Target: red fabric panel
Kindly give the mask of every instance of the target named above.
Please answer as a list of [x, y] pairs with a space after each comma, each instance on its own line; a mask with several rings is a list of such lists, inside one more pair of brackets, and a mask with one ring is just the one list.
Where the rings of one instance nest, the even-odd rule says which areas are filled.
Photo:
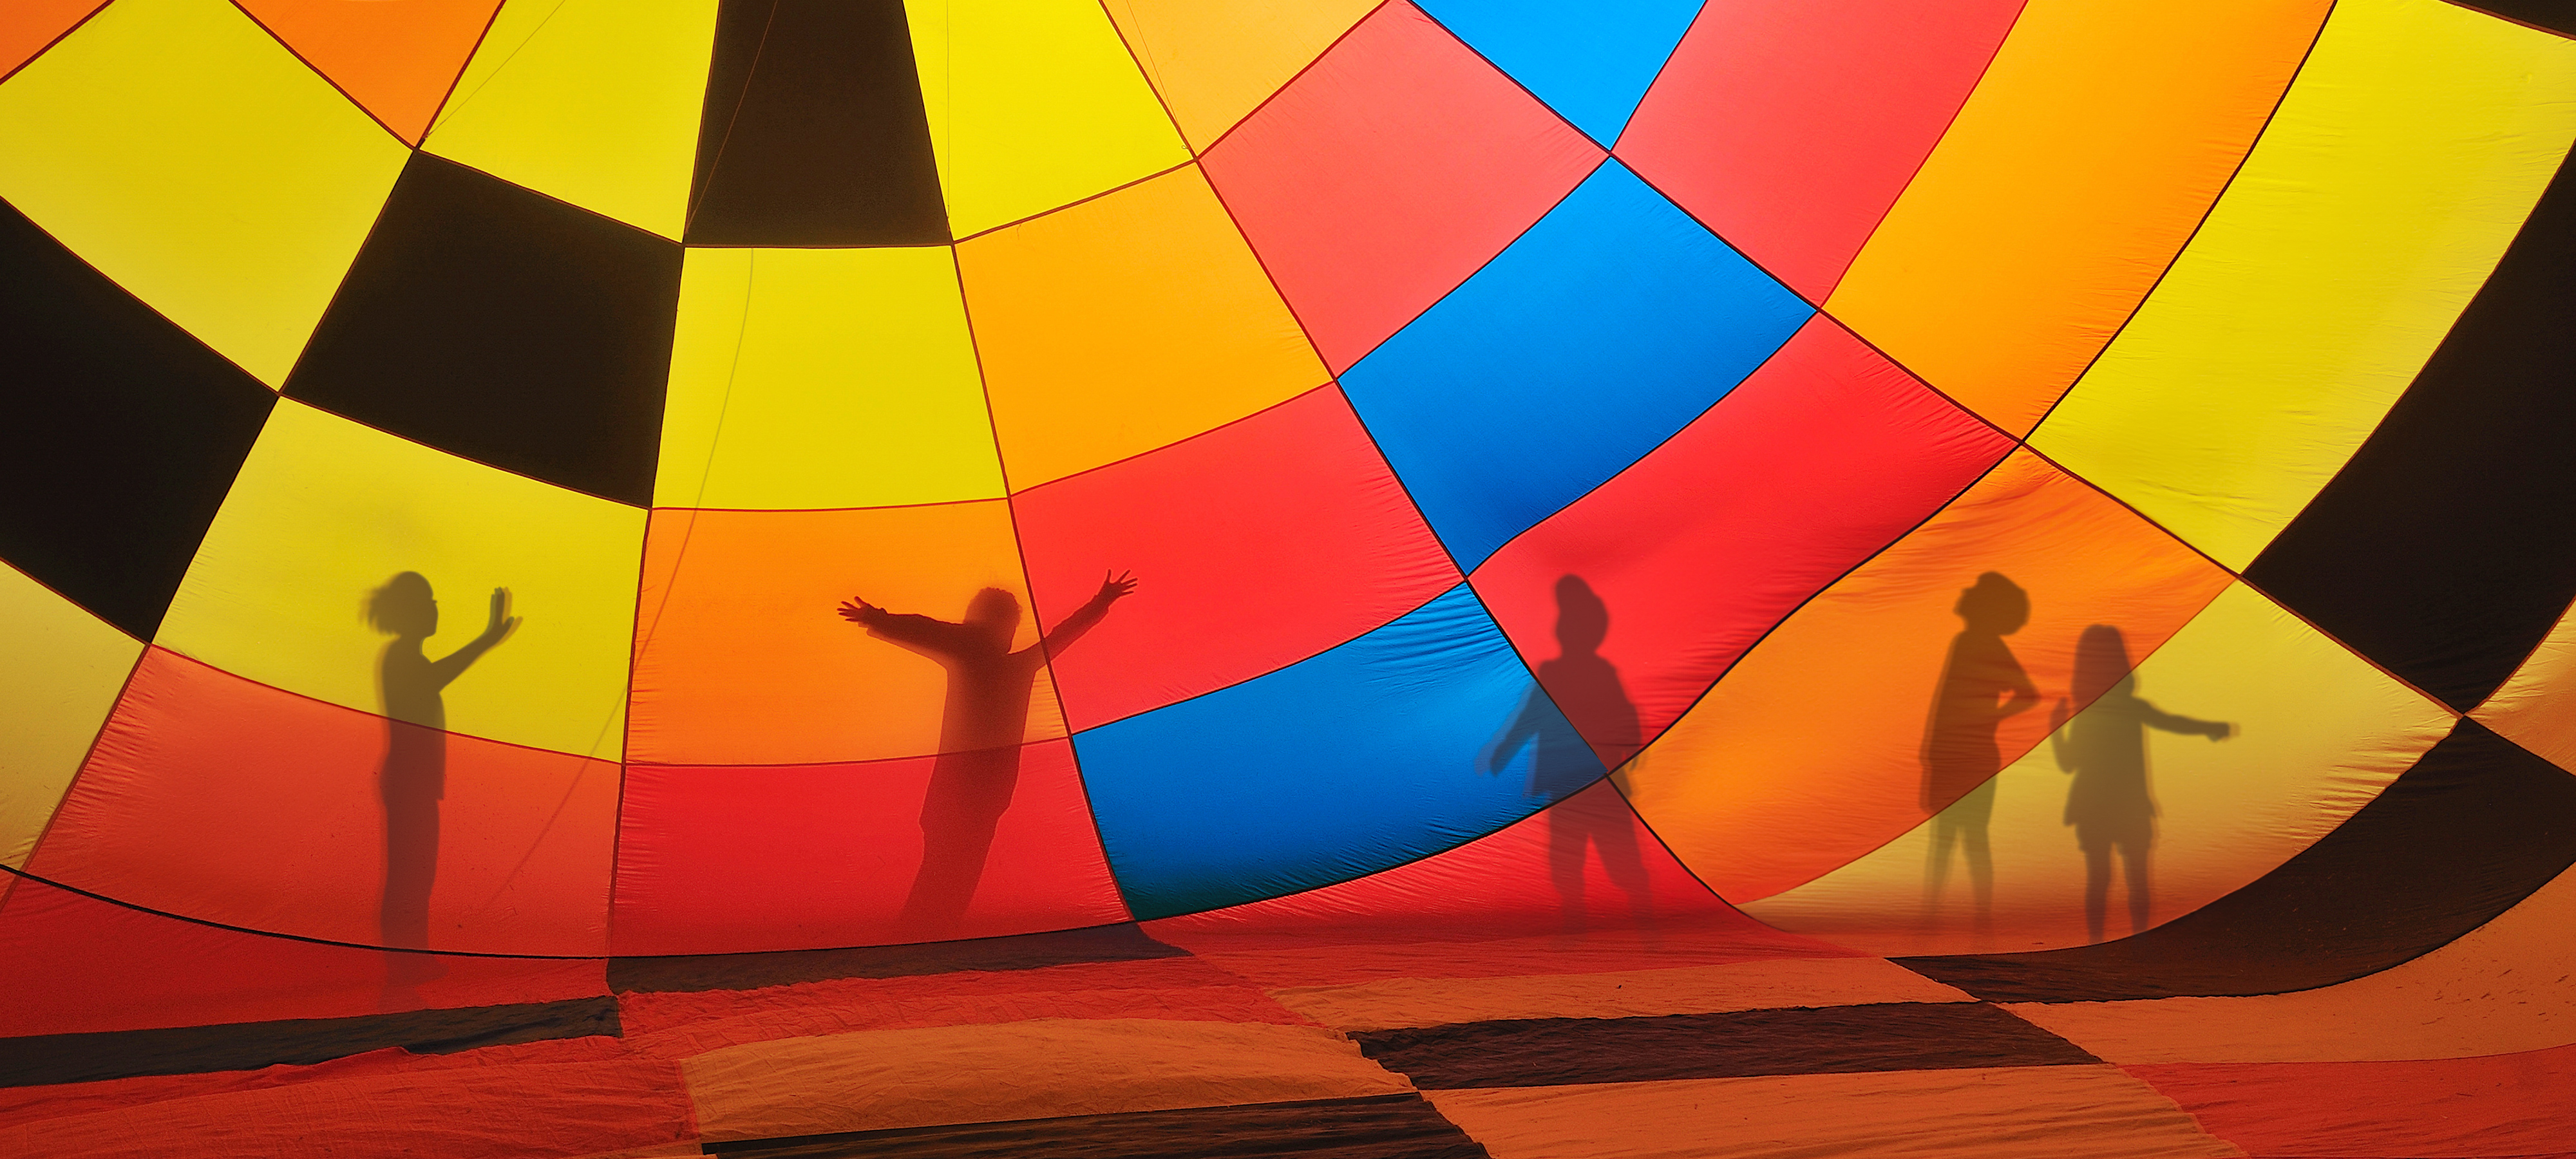
[[[1674, 860], [1605, 780], [1494, 834], [1392, 870], [1299, 894], [1146, 924], [1156, 938], [1197, 951], [1227, 945], [1327, 945], [1388, 935], [1403, 943], [1590, 931], [1609, 934], [1608, 942], [1667, 925], [1742, 938], [1747, 957], [1788, 948], [1807, 953], [1840, 953], [1813, 940], [1773, 931], [1719, 900]], [[1504, 973], [1526, 973], [1535, 968], [1524, 962]]]
[[[429, 837], [409, 848], [435, 861], [387, 860], [388, 803], [378, 783], [390, 757], [386, 719], [258, 684], [161, 649], [149, 649], [31, 863], [31, 873], [156, 910], [270, 932], [365, 944], [417, 944], [425, 924], [429, 949], [593, 957], [605, 951], [607, 880], [619, 770], [616, 763], [406, 726], [403, 761], [420, 758], [425, 743], [444, 787], [399, 806], [402, 819], [429, 819]], [[427, 912], [403, 926], [387, 917], [387, 883], [399, 878], [425, 889]]]
[[0, 1129], [34, 1121], [147, 1105], [181, 1098], [406, 1072], [471, 1067], [598, 1061], [628, 1057], [630, 1052], [621, 1040], [601, 1035], [487, 1047], [447, 1054], [414, 1054], [402, 1048], [386, 1048], [310, 1065], [274, 1065], [257, 1070], [140, 1077], [93, 1082], [0, 1089]]
[[[1609, 609], [1609, 633], [1598, 651], [1615, 667], [1636, 710], [1639, 740], [1650, 740], [1674, 720], [1757, 639], [1806, 599], [1925, 518], [2011, 449], [2006, 438], [1929, 390], [1821, 315], [1726, 398], [1643, 460], [1510, 543], [1477, 569], [1472, 582], [1531, 666], [1558, 653], [1555, 586], [1562, 575], [1580, 575]], [[1633, 755], [1573, 707], [1581, 699], [1561, 691], [1558, 700], [1613, 766]]]
[[392, 986], [388, 968], [416, 963], [419, 957], [250, 934], [147, 913], [22, 878], [0, 913], [0, 1012], [0, 1037], [191, 1026], [288, 1019], [345, 1017], [417, 1009], [446, 1009], [591, 997], [607, 994], [604, 961], [443, 956], [444, 976], [423, 981], [413, 970]]
[[1331, 369], [1338, 374], [1489, 260], [1582, 179], [1603, 157], [1598, 148], [1408, 3], [1383, 6], [1203, 156], [1202, 165]]
[[2182, 1105], [2210, 1132], [2258, 1156], [2534, 1156], [2561, 1151], [2576, 1137], [2576, 1045], [2543, 1050], [2458, 1059], [2363, 1062], [2138, 1065], [2122, 1068]]
[[1335, 386], [1327, 386], [1233, 424], [1162, 449], [1034, 489], [1012, 500], [1037, 608], [1053, 624], [1090, 599], [1108, 571], [1133, 570], [1140, 590], [1070, 648], [1052, 657], [1052, 670], [1071, 728], [1087, 728], [1258, 676], [1343, 643], [1410, 611], [1458, 582], [1459, 575]]
[[44, 1120], [0, 1131], [0, 1153], [64, 1159], [236, 1159], [243, 1156], [438, 1156], [442, 1159], [518, 1159], [529, 1156], [576, 1156], [646, 1147], [694, 1137], [694, 1119], [676, 1062], [656, 1060], [620, 1060], [525, 1066], [473, 1067], [368, 1076], [177, 1098], [142, 1106]]
[[1821, 303], [1963, 104], [2022, 7], [2022, 0], [1938, 0], [1930, 4], [1889, 5], [1868, 0], [1749, 0], [1708, 6], [1678, 47], [1617, 143], [1616, 154], [1673, 200], [1808, 299]]
[[[1067, 740], [1003, 750], [860, 763], [763, 766], [632, 766], [627, 774], [613, 940], [620, 955], [694, 954], [892, 944], [1005, 935], [1124, 921], [1129, 916], [1106, 867]], [[996, 756], [1018, 758], [1011, 771]]]

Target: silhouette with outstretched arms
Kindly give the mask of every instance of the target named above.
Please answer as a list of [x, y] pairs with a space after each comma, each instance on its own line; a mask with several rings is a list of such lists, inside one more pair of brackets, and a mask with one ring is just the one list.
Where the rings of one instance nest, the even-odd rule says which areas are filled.
[[1106, 576], [1097, 593], [1033, 645], [1014, 651], [1010, 646], [1022, 616], [1018, 598], [1002, 588], [984, 588], [971, 599], [963, 622], [953, 623], [918, 614], [893, 613], [855, 596], [841, 605], [837, 613], [881, 639], [939, 663], [948, 672], [940, 741], [920, 819], [925, 851], [901, 917], [905, 929], [929, 937], [954, 927], [970, 904], [986, 864], [995, 829], [1015, 792], [1034, 678], [1047, 661], [1099, 624], [1115, 601], [1133, 592], [1138, 584], [1130, 575]]
[[1934, 818], [1926, 881], [1925, 905], [1927, 917], [1937, 912], [1953, 847], [1960, 847], [1970, 873], [1978, 929], [1990, 923], [1993, 877], [1987, 830], [1995, 793], [1995, 778], [2004, 766], [1996, 734], [2003, 721], [2038, 704], [2039, 694], [2003, 638], [2020, 630], [2029, 618], [2029, 596], [1999, 572], [1984, 572], [1962, 594], [1953, 609], [1965, 626], [1953, 639], [1933, 702], [1922, 753], [1921, 807]]
[[[440, 834], [440, 804], [445, 790], [446, 740], [443, 690], [519, 627], [520, 619], [510, 614], [510, 592], [498, 587], [491, 593], [487, 622], [482, 633], [439, 660], [429, 660], [422, 645], [438, 628], [438, 608], [431, 585], [421, 574], [405, 571], [370, 593], [366, 617], [376, 629], [394, 636], [382, 653], [377, 674], [388, 728], [387, 750], [378, 777], [385, 818], [385, 874], [381, 899], [380, 932], [387, 947], [418, 949], [429, 947], [429, 901], [435, 882]], [[436, 975], [435, 960], [396, 954], [394, 973]]]
[[2104, 940], [2112, 850], [2118, 849], [2125, 869], [2132, 934], [2147, 929], [2151, 894], [2150, 861], [2158, 813], [2149, 782], [2144, 733], [2147, 728], [2224, 740], [2235, 733], [2234, 725], [2168, 714], [2135, 694], [2135, 677], [2122, 635], [2116, 627], [2098, 624], [2087, 627], [2080, 637], [2072, 684], [2074, 705], [2062, 697], [2052, 711], [2052, 751], [2059, 768], [2073, 776], [2062, 821], [2073, 827], [2087, 863], [2086, 914], [2091, 941]]
[[1526, 694], [1518, 711], [1481, 753], [1478, 764], [1485, 774], [1497, 774], [1524, 746], [1536, 745], [1527, 795], [1558, 802], [1547, 809], [1551, 874], [1568, 930], [1581, 930], [1585, 916], [1583, 873], [1587, 848], [1598, 850], [1605, 871], [1627, 896], [1632, 914], [1641, 927], [1647, 923], [1648, 882], [1629, 811], [1613, 796], [1569, 799], [1596, 780], [1603, 767], [1615, 767], [1639, 751], [1641, 735], [1637, 714], [1613, 665], [1597, 653], [1609, 630], [1607, 606], [1580, 576], [1566, 575], [1556, 583], [1558, 656], [1537, 666], [1538, 684]]

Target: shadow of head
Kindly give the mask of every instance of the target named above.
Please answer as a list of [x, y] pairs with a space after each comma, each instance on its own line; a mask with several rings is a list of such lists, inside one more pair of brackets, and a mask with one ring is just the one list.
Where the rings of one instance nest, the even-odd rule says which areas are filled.
[[1563, 653], [1567, 655], [1586, 654], [1596, 651], [1606, 638], [1609, 616], [1605, 603], [1580, 576], [1570, 574], [1560, 578], [1554, 587], [1558, 610], [1555, 633]]
[[1990, 571], [1980, 574], [1973, 585], [1963, 590], [1953, 610], [1971, 630], [2008, 636], [2023, 627], [2029, 618], [2030, 602], [2026, 592], [2000, 573]]
[[971, 597], [963, 622], [988, 636], [995, 645], [1007, 648], [1019, 625], [1022, 613], [1018, 598], [1011, 592], [1000, 588], [986, 587]]
[[366, 619], [376, 630], [401, 638], [424, 638], [436, 633], [438, 615], [436, 602], [429, 582], [419, 573], [406, 571], [397, 574], [370, 593], [366, 603]]
[[2095, 624], [2084, 629], [2079, 639], [2071, 683], [2071, 692], [2078, 703], [2090, 703], [2108, 693], [2126, 688], [2134, 678], [2124, 639], [2119, 629], [2109, 625]]

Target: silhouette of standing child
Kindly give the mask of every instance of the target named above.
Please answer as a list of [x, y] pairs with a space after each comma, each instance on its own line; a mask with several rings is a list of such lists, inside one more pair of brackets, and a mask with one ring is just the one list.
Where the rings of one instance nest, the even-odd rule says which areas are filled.
[[[501, 587], [493, 590], [484, 632], [440, 660], [428, 660], [422, 645], [438, 628], [438, 609], [430, 583], [417, 572], [402, 572], [371, 593], [366, 614], [374, 627], [395, 637], [385, 646], [379, 665], [380, 687], [388, 729], [388, 746], [378, 779], [385, 816], [385, 871], [379, 926], [386, 947], [420, 949], [429, 944], [429, 901], [434, 886], [440, 838], [440, 803], [444, 796], [446, 741], [443, 689], [517, 628], [520, 619], [509, 614], [510, 593]], [[398, 970], [434, 974], [434, 961], [399, 961]]]
[[2073, 775], [2062, 821], [2073, 827], [2087, 863], [2086, 912], [2091, 941], [2104, 940], [2112, 849], [2119, 850], [2125, 870], [2132, 934], [2147, 929], [2150, 901], [2150, 852], [2155, 839], [2156, 807], [2148, 779], [2144, 730], [2150, 727], [2181, 734], [2200, 734], [2216, 742], [2233, 735], [2234, 726], [2167, 713], [2135, 695], [2135, 678], [2121, 633], [2114, 626], [2088, 626], [2080, 637], [2073, 679], [2074, 701], [2086, 705], [2078, 716], [2064, 697], [2052, 709], [2052, 751], [2060, 769]]
[[1112, 603], [1136, 590], [1133, 577], [1107, 577], [1095, 595], [1032, 646], [1014, 651], [1009, 648], [1022, 616], [1018, 599], [1010, 591], [986, 587], [971, 599], [962, 624], [916, 614], [894, 614], [854, 596], [837, 613], [879, 638], [935, 661], [948, 672], [939, 746], [919, 823], [924, 833], [924, 855], [900, 919], [907, 930], [930, 935], [950, 929], [961, 919], [980, 882], [996, 827], [1014, 795], [1035, 674], [1055, 655], [1102, 621]]
[[1538, 686], [1531, 689], [1511, 722], [1488, 744], [1478, 763], [1485, 774], [1496, 774], [1522, 747], [1536, 743], [1527, 795], [1559, 802], [1547, 809], [1551, 879], [1558, 893], [1566, 929], [1579, 931], [1585, 923], [1584, 871], [1587, 848], [1597, 849], [1605, 871], [1627, 896], [1632, 915], [1641, 927], [1647, 924], [1648, 883], [1629, 810], [1614, 797], [1571, 798], [1598, 779], [1606, 765], [1614, 767], [1635, 755], [1640, 746], [1641, 727], [1615, 667], [1597, 653], [1609, 630], [1607, 606], [1580, 576], [1566, 575], [1556, 583], [1558, 614], [1555, 631], [1561, 654], [1537, 666]]
[[1923, 752], [1922, 809], [1934, 816], [1925, 898], [1927, 916], [1937, 910], [1953, 846], [1961, 847], [1971, 877], [1978, 928], [1990, 922], [1993, 876], [1987, 829], [1995, 794], [1995, 778], [2004, 765], [1996, 735], [2001, 722], [2038, 704], [2039, 695], [2003, 638], [2020, 630], [2029, 618], [2029, 596], [1999, 572], [1985, 572], [1962, 593], [1953, 610], [1966, 624], [1953, 641], [1933, 704]]

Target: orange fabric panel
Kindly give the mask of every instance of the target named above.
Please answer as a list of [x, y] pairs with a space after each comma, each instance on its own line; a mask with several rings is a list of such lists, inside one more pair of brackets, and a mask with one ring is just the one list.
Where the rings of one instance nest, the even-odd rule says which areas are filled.
[[0, 8], [0, 77], [5, 77], [36, 56], [104, 5], [107, 0], [13, 0], [4, 8]]
[[1197, 166], [1190, 167], [958, 244], [958, 263], [1008, 483], [1019, 490], [1169, 444], [1270, 406], [1325, 382], [1329, 375]]
[[[627, 753], [632, 761], [677, 764], [824, 763], [923, 755], [939, 751], [947, 678], [940, 664], [870, 634], [836, 614], [839, 603], [857, 596], [895, 612], [959, 621], [978, 590], [992, 586], [1012, 593], [1023, 613], [1011, 646], [1024, 649], [1038, 640], [1007, 504], [994, 500], [906, 507], [808, 511], [656, 510], [650, 523], [639, 605]], [[1023, 734], [1031, 741], [1063, 736], [1066, 728], [1048, 676], [1037, 672]]]
[[1339, 986], [1281, 988], [1268, 992], [1280, 1005], [1341, 1032], [1532, 1018], [1613, 1018], [1900, 1002], [1967, 1002], [1972, 996], [1884, 960], [1872, 958], [1806, 958], [1652, 970], [1471, 979], [1399, 979]]
[[401, 989], [387, 986], [391, 966], [418, 957], [259, 935], [143, 912], [27, 879], [18, 881], [0, 915], [0, 990], [11, 997], [0, 1005], [0, 1037], [355, 1016], [403, 1011], [544, 1002], [604, 995], [607, 991], [603, 960], [443, 957], [444, 975]]
[[1129, 48], [1193, 149], [1203, 150], [1312, 61], [1362, 17], [1379, 5], [1377, 0], [1307, 0], [1287, 5], [1268, 0], [1108, 0], [1106, 6]]
[[64, 1159], [235, 1159], [242, 1156], [333, 1155], [367, 1156], [434, 1155], [449, 1159], [498, 1159], [534, 1155], [574, 1155], [672, 1142], [690, 1135], [689, 1107], [674, 1063], [654, 1060], [618, 1060], [515, 1067], [476, 1067], [381, 1075], [178, 1098], [143, 1106], [49, 1119], [0, 1131], [0, 1153]]
[[[1722, 897], [1748, 902], [1811, 880], [1915, 827], [1980, 784], [2049, 734], [2050, 705], [2068, 695], [2079, 636], [2092, 623], [2119, 627], [2139, 657], [2151, 652], [2227, 586], [2230, 576], [2118, 504], [2029, 452], [2018, 452], [1919, 528], [1805, 605], [1759, 644], [1693, 709], [1619, 776], [1647, 824]], [[2026, 596], [2026, 622], [2002, 637], [1966, 632], [1958, 608], [1984, 572], [1999, 574]], [[2000, 708], [2016, 678], [2037, 693], [1980, 737], [1959, 697], [1991, 696]], [[1945, 685], [1954, 647], [1969, 657]]]
[[2178, 1102], [2212, 1133], [2257, 1155], [2348, 1156], [2535, 1156], [2563, 1152], [2576, 1138], [2576, 1045], [2552, 1049], [2472, 1058], [2409, 1061], [2230, 1065], [2133, 1066], [2124, 1069]]
[[[406, 725], [388, 726], [386, 719], [258, 684], [156, 647], [148, 651], [29, 867], [38, 875], [137, 905], [257, 930], [369, 945], [416, 942], [425, 930], [429, 949], [593, 957], [605, 953], [608, 877], [620, 772], [617, 764]], [[425, 925], [399, 926], [389, 914], [386, 891], [404, 881], [427, 890]], [[398, 764], [407, 778], [425, 761], [441, 795], [390, 797], [379, 786]], [[425, 822], [428, 840], [388, 853], [387, 830]]]
[[500, 5], [500, 0], [370, 0], [364, 4], [339, 0], [239, 0], [247, 12], [406, 143], [417, 146]]
[[1364, 1058], [1356, 1044], [1320, 1027], [1225, 1023], [1054, 1019], [998, 1025], [865, 1032], [729, 1047], [681, 1063], [704, 1137], [710, 1140], [779, 1137], [847, 1131], [1405, 1093], [1412, 1086]]
[[1829, 1155], [1899, 1155], [1914, 1159], [2175, 1159], [2244, 1154], [2200, 1129], [2171, 1100], [2109, 1066], [2046, 1066], [1662, 1081], [1507, 1089], [1428, 1091], [1424, 1096], [1498, 1159], [1640, 1159], [1676, 1155], [1675, 1141], [1688, 1140], [1688, 1154], [1723, 1155], [1731, 1159], [1798, 1159]]
[[1956, 120], [1848, 270], [1827, 303], [1828, 311], [1935, 387], [2018, 435], [2029, 431], [2122, 324], [2179, 251], [2260, 131], [2331, 7], [2329, 0], [2189, 0], [2147, 5], [2099, 5], [2076, 0], [2038, 0], [2027, 7]]
[[2247, 997], [2180, 997], [2135, 1001], [2013, 1005], [2013, 1012], [2116, 1064], [2302, 1062], [2424, 1059], [2509, 1053], [2576, 1043], [2576, 990], [2566, 983], [2569, 930], [2576, 929], [2576, 870], [2570, 870], [2483, 926], [2430, 953], [2378, 973], [2314, 990]]

